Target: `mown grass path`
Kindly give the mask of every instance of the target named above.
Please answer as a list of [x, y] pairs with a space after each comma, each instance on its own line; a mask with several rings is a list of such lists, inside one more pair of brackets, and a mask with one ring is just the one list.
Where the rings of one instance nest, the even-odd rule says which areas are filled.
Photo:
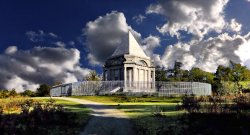
[[128, 117], [125, 113], [114, 108], [110, 106], [104, 105], [104, 104], [86, 100], [73, 98], [65, 97], [54, 97], [55, 99], [59, 99], [66, 100], [79, 103], [84, 105], [92, 110], [91, 116], [92, 115], [93, 116], [89, 121], [84, 130], [81, 134], [84, 135], [94, 134], [99, 135], [134, 135], [135, 133], [133, 129], [133, 127]]

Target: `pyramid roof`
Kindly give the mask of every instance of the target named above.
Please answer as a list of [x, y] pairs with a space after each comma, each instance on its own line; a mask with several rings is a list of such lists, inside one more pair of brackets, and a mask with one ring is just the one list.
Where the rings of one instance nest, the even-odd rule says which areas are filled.
[[120, 56], [122, 55], [129, 54], [127, 55], [132, 55], [145, 58], [149, 58], [145, 53], [139, 44], [136, 40], [132, 33], [129, 31], [127, 35], [123, 38], [121, 43], [116, 49], [112, 55], [112, 57]]

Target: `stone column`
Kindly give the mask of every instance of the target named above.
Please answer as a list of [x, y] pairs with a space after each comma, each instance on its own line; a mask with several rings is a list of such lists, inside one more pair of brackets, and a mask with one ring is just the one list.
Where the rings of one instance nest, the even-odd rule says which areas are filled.
[[124, 71], [123, 69], [124, 73], [124, 91], [126, 91], [127, 81], [127, 68], [128, 67], [124, 66]]
[[133, 73], [132, 86], [136, 86], [136, 68], [134, 66], [132, 70]]

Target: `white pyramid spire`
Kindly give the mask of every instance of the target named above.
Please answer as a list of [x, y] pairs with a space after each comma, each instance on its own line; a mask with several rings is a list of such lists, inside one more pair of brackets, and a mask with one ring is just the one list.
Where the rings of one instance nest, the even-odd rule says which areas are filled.
[[135, 38], [130, 31], [129, 31], [127, 35], [123, 38], [122, 42], [117, 48], [112, 55], [112, 57], [118, 56], [126, 54], [137, 56], [145, 58], [148, 58], [139, 44], [136, 40]]

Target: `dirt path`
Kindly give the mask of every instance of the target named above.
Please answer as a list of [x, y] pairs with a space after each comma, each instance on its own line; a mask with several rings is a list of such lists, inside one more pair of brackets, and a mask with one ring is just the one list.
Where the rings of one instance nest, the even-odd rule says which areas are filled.
[[57, 97], [55, 98], [71, 101], [76, 102], [82, 104], [91, 109], [92, 109], [93, 113], [92, 114], [93, 116], [89, 121], [81, 135], [132, 135], [136, 134], [134, 133], [132, 125], [125, 113], [114, 108], [103, 104], [91, 101], [79, 99], [64, 97]]

